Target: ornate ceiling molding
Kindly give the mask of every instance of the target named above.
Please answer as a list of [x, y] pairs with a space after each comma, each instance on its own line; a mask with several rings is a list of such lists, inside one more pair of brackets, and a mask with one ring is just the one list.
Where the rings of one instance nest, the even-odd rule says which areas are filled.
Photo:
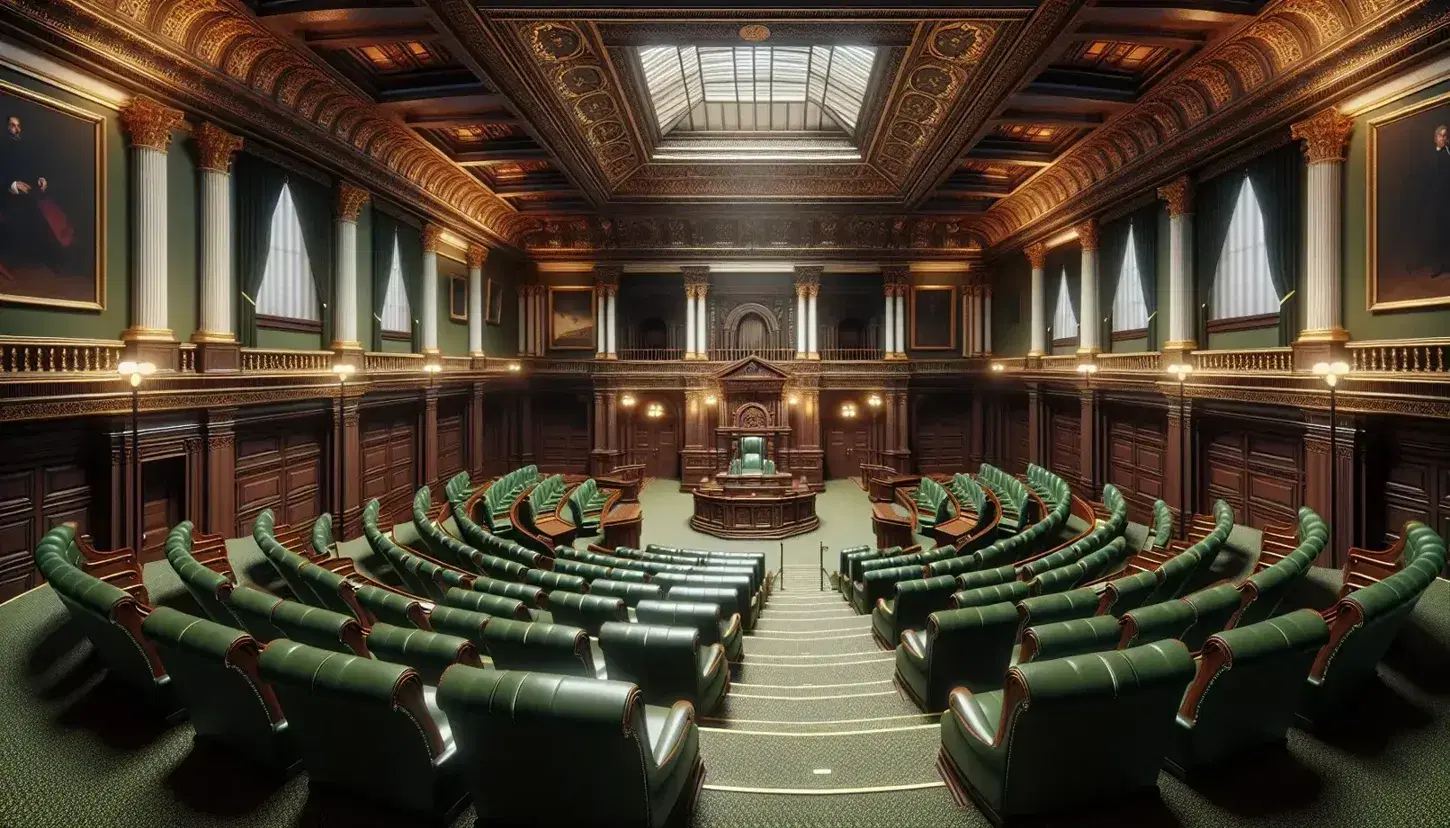
[[1280, 0], [1269, 5], [1254, 21], [1201, 53], [1127, 112], [1068, 151], [1057, 162], [978, 218], [985, 244], [994, 248], [1012, 247], [1030, 234], [1049, 232], [1116, 199], [1181, 172], [1253, 134], [1275, 127], [1325, 96], [1365, 80], [1406, 57], [1418, 42], [1441, 31], [1450, 20], [1450, 9], [1426, 0]]
[[473, 177], [444, 158], [428, 143], [379, 112], [375, 105], [357, 96], [346, 84], [315, 66], [309, 57], [261, 27], [242, 4], [191, 0], [15, 0], [5, 6], [14, 20], [52, 43], [62, 43], [80, 55], [91, 56], [123, 80], [153, 82], [216, 119], [249, 125], [258, 134], [299, 144], [347, 166], [350, 174], [406, 203], [422, 201], [463, 228], [471, 228], [497, 242], [512, 244], [522, 217]]

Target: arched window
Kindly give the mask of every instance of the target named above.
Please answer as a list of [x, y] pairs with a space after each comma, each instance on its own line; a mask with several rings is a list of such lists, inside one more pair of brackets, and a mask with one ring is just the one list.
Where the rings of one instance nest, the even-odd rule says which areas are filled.
[[1209, 318], [1215, 320], [1275, 314], [1279, 312], [1279, 298], [1274, 288], [1269, 267], [1262, 211], [1251, 181], [1246, 178], [1236, 200], [1227, 234], [1214, 277]]
[[412, 330], [410, 308], [401, 270], [401, 262], [398, 239], [395, 231], [389, 273], [383, 307], [381, 327], [384, 333], [410, 335]]
[[1112, 310], [1112, 332], [1145, 330], [1149, 324], [1146, 301], [1143, 291], [1134, 235], [1134, 229], [1130, 223], [1123, 259], [1119, 272]]
[[1067, 271], [1064, 267], [1061, 275], [1052, 325], [1052, 337], [1055, 341], [1071, 339], [1077, 337], [1079, 333], [1078, 321], [1070, 300]]
[[263, 277], [256, 300], [256, 313], [261, 316], [316, 323], [321, 319], [317, 297], [301, 226], [289, 186], [284, 184], [271, 220], [270, 244]]

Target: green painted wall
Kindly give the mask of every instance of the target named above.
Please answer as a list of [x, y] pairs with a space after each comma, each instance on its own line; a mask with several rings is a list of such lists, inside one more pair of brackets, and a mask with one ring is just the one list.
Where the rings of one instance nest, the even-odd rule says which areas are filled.
[[1147, 351], [1147, 344], [1148, 340], [1145, 336], [1131, 339], [1117, 340], [1110, 342], [1110, 351], [1114, 353], [1139, 353]]
[[382, 343], [382, 352], [387, 353], [412, 353], [411, 342], [403, 340], [384, 339]]
[[261, 328], [258, 330], [257, 347], [262, 348], [298, 350], [324, 350], [321, 334]]
[[517, 256], [495, 251], [490, 254], [483, 267], [484, 289], [488, 289], [489, 280], [502, 285], [502, 309], [499, 326], [485, 323], [483, 329], [483, 345], [486, 355], [497, 357], [518, 355], [518, 304], [516, 287], [527, 266], [526, 262]]
[[1030, 348], [1030, 293], [1031, 267], [1025, 256], [1019, 253], [1005, 255], [993, 263], [992, 341], [994, 353], [1004, 356], [1025, 356]]
[[1248, 330], [1209, 334], [1206, 350], [1227, 350], [1273, 348], [1279, 345], [1278, 326]]
[[1426, 309], [1371, 313], [1368, 309], [1368, 145], [1371, 119], [1394, 112], [1420, 101], [1450, 93], [1450, 81], [1444, 81], [1357, 117], [1349, 144], [1344, 180], [1345, 220], [1344, 226], [1343, 295], [1344, 323], [1352, 338], [1358, 340], [1434, 337], [1450, 335], [1450, 305]]
[[443, 354], [453, 356], [468, 356], [468, 321], [452, 321], [449, 311], [451, 277], [460, 276], [467, 280], [467, 269], [466, 264], [439, 254], [438, 261], [438, 304], [436, 310], [437, 315], [438, 345]]
[[1157, 314], [1156, 318], [1159, 346], [1169, 340], [1170, 325], [1169, 321], [1171, 250], [1171, 219], [1166, 208], [1158, 211], [1157, 230], [1157, 241], [1155, 250], [1156, 284], [1158, 293]]
[[[116, 111], [10, 69], [0, 66], [0, 80], [103, 117], [105, 208], [103, 259], [105, 266], [105, 308], [100, 311], [73, 310], [30, 305], [0, 304], [0, 334], [12, 335], [117, 339], [129, 321], [129, 263], [127, 258], [128, 214], [127, 198], [129, 175], [126, 141]], [[173, 213], [179, 207], [169, 204]]]
[[373, 223], [373, 213], [371, 203], [367, 203], [360, 212], [357, 224], [356, 264], [357, 270], [357, 330], [358, 340], [364, 349], [369, 348], [372, 334], [373, 280], [373, 265], [372, 261], [373, 245], [372, 233]]
[[198, 153], [195, 142], [185, 135], [175, 134], [168, 155], [168, 186], [167, 201], [168, 223], [168, 315], [169, 325], [178, 341], [188, 341], [199, 325], [200, 238]]

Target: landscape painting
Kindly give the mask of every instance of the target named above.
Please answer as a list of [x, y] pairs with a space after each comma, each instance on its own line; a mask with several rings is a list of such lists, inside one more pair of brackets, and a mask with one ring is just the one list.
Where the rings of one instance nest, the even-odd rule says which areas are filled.
[[1412, 105], [1371, 121], [1369, 133], [1369, 306], [1372, 312], [1450, 303], [1450, 227], [1445, 223], [1446, 203], [1450, 196], [1450, 94]]
[[10, 84], [0, 83], [0, 117], [5, 123], [0, 138], [0, 236], [0, 301], [99, 310], [104, 308], [105, 288], [101, 251], [103, 246], [104, 118]]
[[559, 350], [593, 350], [596, 346], [595, 322], [593, 302], [594, 292], [592, 287], [552, 287], [548, 288], [549, 310], [549, 348]]
[[951, 286], [913, 286], [911, 297], [911, 348], [917, 350], [949, 350], [955, 348], [956, 316], [956, 289]]

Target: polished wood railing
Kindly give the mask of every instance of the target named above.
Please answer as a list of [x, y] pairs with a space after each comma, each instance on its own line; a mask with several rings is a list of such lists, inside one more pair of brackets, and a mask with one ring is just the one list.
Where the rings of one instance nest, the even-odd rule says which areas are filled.
[[792, 348], [770, 347], [766, 348], [710, 348], [708, 354], [709, 360], [716, 361], [734, 362], [752, 356], [769, 361], [783, 361], [794, 360], [796, 351]]
[[1096, 355], [1095, 361], [1103, 371], [1126, 372], [1157, 372], [1160, 367], [1160, 355], [1156, 352], [1137, 352], [1133, 353], [1105, 353]]
[[1079, 357], [1075, 355], [1066, 354], [1062, 355], [1046, 355], [1041, 358], [1042, 367], [1046, 370], [1060, 370], [1075, 371], [1080, 361]]
[[1213, 350], [1197, 351], [1193, 353], [1197, 371], [1237, 373], [1250, 372], [1293, 373], [1293, 353], [1290, 347], [1277, 347], [1275, 348], [1232, 350]]
[[18, 375], [29, 374], [96, 373], [114, 373], [122, 358], [124, 345], [121, 341], [13, 336], [0, 337], [0, 374]]
[[1450, 374], [1450, 338], [1410, 341], [1371, 341], [1347, 343], [1346, 348], [1351, 372], [1384, 373]]
[[622, 360], [645, 361], [669, 361], [683, 359], [684, 349], [680, 348], [622, 348], [617, 350], [617, 357]]
[[241, 353], [241, 366], [243, 372], [274, 373], [326, 373], [331, 371], [334, 358], [333, 351], [312, 351], [276, 349], [242, 348]]
[[882, 348], [825, 348], [820, 350], [820, 357], [824, 360], [847, 361], [860, 361], [879, 360], [883, 358], [884, 352]]

